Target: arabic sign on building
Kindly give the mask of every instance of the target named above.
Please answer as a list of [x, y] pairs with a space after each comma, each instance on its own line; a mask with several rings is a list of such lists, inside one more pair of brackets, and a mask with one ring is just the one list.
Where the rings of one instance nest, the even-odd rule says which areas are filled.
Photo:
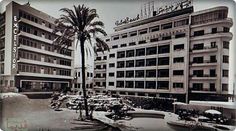
[[131, 18], [127, 17], [125, 19], [118, 21], [115, 22], [115, 25], [118, 26], [120, 25], [129, 23], [140, 19], [139, 17], [139, 13], [135, 18]]
[[156, 16], [179, 10], [184, 9], [191, 6], [192, 4], [192, 0], [183, 0], [170, 4], [168, 4], [164, 6], [156, 8], [154, 6], [154, 1], [146, 3], [145, 3], [141, 9], [141, 11], [140, 15], [138, 14], [135, 18], [131, 18], [127, 17], [121, 20], [116, 21], [115, 24], [117, 26], [125, 24], [145, 18]]
[[192, 4], [192, 0], [184, 0], [177, 2], [170, 5], [166, 5], [162, 7], [156, 8], [158, 9], [153, 12], [153, 16], [155, 16], [171, 12], [178, 10], [180, 10], [191, 6]]

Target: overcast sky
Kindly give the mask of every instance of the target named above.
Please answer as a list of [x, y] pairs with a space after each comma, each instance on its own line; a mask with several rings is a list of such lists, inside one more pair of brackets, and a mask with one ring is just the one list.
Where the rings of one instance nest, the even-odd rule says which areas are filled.
[[[59, 9], [66, 7], [71, 9], [73, 5], [84, 4], [89, 7], [97, 9], [97, 13], [99, 14], [101, 20], [104, 22], [105, 26], [105, 30], [106, 30], [108, 34], [113, 32], [113, 27], [115, 27], [115, 21], [118, 20], [122, 19], [126, 17], [134, 17], [139, 13], [141, 9], [141, 5], [147, 1], [148, 0], [121, 0], [117, 1], [113, 0], [49, 0], [14, 0], [17, 2], [21, 4], [25, 4], [29, 1], [31, 5], [31, 6], [52, 16], [56, 18], [60, 16], [61, 12], [59, 12]], [[229, 9], [229, 17], [233, 18], [234, 24], [236, 20], [234, 16], [236, 16], [235, 11], [236, 7], [234, 2], [232, 1], [234, 0], [193, 0], [194, 10], [195, 11], [197, 11], [213, 7], [220, 6], [227, 6]], [[236, 74], [236, 69], [234, 69], [236, 64], [236, 51], [235, 38], [231, 41], [230, 50], [230, 85], [232, 88], [233, 82], [236, 79], [232, 77]], [[159, 6], [165, 5], [177, 0], [153, 0], [155, 1], [155, 9]], [[7, 1], [2, 1], [1, 7], [0, 9], [4, 9], [5, 4], [9, 3], [11, 1], [9, 0], [5, 0]], [[235, 33], [235, 27], [234, 25], [232, 29], [231, 27], [231, 31], [234, 35]]]

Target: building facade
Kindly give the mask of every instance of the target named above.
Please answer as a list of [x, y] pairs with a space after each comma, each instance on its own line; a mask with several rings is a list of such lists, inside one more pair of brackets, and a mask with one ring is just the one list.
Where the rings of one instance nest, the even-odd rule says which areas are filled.
[[157, 11], [153, 11], [153, 16], [146, 18], [138, 18], [143, 15], [137, 15], [137, 17], [132, 19], [128, 18], [116, 22], [117, 26], [114, 28], [115, 32], [104, 39], [110, 47], [110, 51], [104, 54], [100, 52], [95, 61], [95, 71], [94, 78], [95, 84], [94, 88], [97, 93], [108, 91], [112, 94], [117, 94], [125, 96], [133, 95], [138, 96], [165, 97], [169, 97], [176, 98], [180, 101], [213, 99], [227, 100], [228, 89], [229, 47], [229, 43], [232, 38], [232, 33], [228, 32], [233, 23], [232, 19], [227, 17], [228, 11], [228, 7], [218, 7], [196, 12], [193, 11], [193, 6], [188, 6], [171, 12], [161, 13]]
[[46, 14], [31, 7], [29, 3], [22, 5], [12, 2], [6, 6], [6, 10], [2, 13], [0, 18], [1, 20], [0, 27], [1, 35], [0, 42], [1, 62], [0, 60], [1, 85], [5, 91], [11, 88], [17, 88], [21, 91], [48, 91], [57, 90], [71, 86], [70, 84], [73, 79], [73, 47], [72, 43], [68, 50], [57, 50], [53, 45], [53, 41], [56, 36], [61, 34], [54, 34], [53, 32], [54, 26], [55, 28], [54, 22], [56, 19]]

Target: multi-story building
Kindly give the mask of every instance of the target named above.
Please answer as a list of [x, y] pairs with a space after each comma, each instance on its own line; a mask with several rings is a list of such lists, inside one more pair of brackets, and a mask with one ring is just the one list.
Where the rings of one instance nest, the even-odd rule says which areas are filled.
[[29, 3], [24, 5], [21, 5], [15, 2], [10, 2], [6, 7], [5, 11], [1, 15], [0, 29], [1, 33], [0, 44], [1, 59], [0, 63], [1, 67], [0, 69], [1, 77], [1, 85], [3, 89], [7, 89], [17, 87], [21, 91], [42, 91], [55, 90], [71, 86], [70, 84], [73, 79], [73, 44], [66, 50], [57, 50], [53, 45], [53, 41], [56, 36], [61, 34], [54, 34], [53, 32], [54, 26], [55, 28], [54, 22], [56, 19], [42, 12], [31, 7]]
[[[106, 91], [107, 87], [106, 89], [107, 84], [106, 82], [106, 78], [111, 79], [113, 76], [114, 78], [115, 73], [113, 72], [109, 73], [108, 74], [107, 69], [111, 69], [115, 67], [115, 63], [114, 62], [112, 63], [106, 63], [108, 62], [107, 59], [108, 52], [106, 51], [103, 53], [99, 51], [98, 50], [96, 60], [94, 62], [94, 85], [93, 89], [94, 89], [96, 94], [102, 94], [106, 93], [107, 89]], [[115, 54], [111, 54], [111, 58], [116, 56], [115, 55]]]
[[[182, 3], [174, 7], [176, 11], [170, 11], [166, 5], [166, 13], [163, 13], [165, 9], [161, 8], [153, 13], [152, 17], [141, 18], [142, 14], [132, 19], [128, 18], [116, 22], [117, 26], [114, 28], [115, 32], [104, 39], [110, 47], [110, 52], [99, 54], [95, 61], [95, 87], [96, 92], [102, 92], [106, 90], [112, 94], [116, 94], [128, 96], [146, 96], [169, 97], [176, 98], [181, 101], [188, 101], [189, 99], [200, 100], [227, 100], [228, 88], [228, 73], [229, 43], [232, 38], [232, 33], [228, 32], [233, 23], [232, 19], [227, 17], [229, 8], [221, 6], [197, 12], [193, 12], [193, 6]], [[177, 9], [179, 5], [181, 8]]]

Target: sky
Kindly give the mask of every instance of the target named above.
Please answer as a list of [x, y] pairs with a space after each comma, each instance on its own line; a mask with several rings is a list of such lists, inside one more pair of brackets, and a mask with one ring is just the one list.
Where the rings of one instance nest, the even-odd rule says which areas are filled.
[[[99, 20], [103, 21], [105, 25], [105, 31], [109, 34], [114, 32], [113, 29], [115, 26], [115, 22], [118, 20], [128, 17], [134, 17], [141, 12], [141, 5], [148, 1], [146, 0], [118, 0], [120, 1], [114, 0], [59, 0], [14, 0], [17, 2], [21, 4], [25, 4], [29, 1], [32, 7], [33, 7], [54, 17], [57, 18], [60, 16], [61, 12], [59, 11], [60, 9], [66, 7], [71, 9], [73, 5], [84, 4], [89, 7], [97, 9], [97, 13], [100, 15]], [[207, 9], [212, 7], [221, 6], [227, 6], [229, 9], [229, 17], [233, 18], [234, 23], [236, 22], [235, 13], [236, 5], [234, 1], [232, 0], [193, 0], [194, 11], [197, 11]], [[236, 71], [235, 67], [236, 63], [236, 50], [235, 39], [234, 36], [232, 41], [231, 39], [230, 47], [230, 51], [229, 80], [229, 85], [232, 89], [233, 85], [234, 84], [232, 83], [236, 81]], [[180, 1], [178, 0], [148, 0], [150, 1], [154, 1], [155, 3], [155, 8], [168, 4], [174, 1]], [[12, 0], [3, 0], [5, 1], [0, 0], [1, 1], [2, 1], [0, 9], [4, 10], [4, 5], [8, 3]], [[230, 31], [234, 34], [236, 34], [236, 32], [234, 24]]]

